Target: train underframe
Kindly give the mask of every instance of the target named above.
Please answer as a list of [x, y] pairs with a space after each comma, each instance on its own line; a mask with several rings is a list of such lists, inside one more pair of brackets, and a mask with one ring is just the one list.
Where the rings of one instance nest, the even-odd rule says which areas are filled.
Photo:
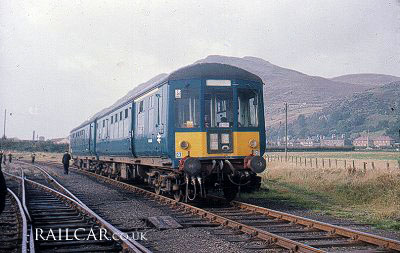
[[91, 159], [87, 157], [74, 157], [74, 163], [77, 167], [91, 171], [104, 176], [131, 183], [146, 183], [152, 187], [157, 194], [169, 195], [173, 196], [175, 200], [180, 201], [189, 202], [199, 198], [205, 198], [210, 190], [217, 191], [222, 191], [225, 198], [229, 201], [233, 200], [239, 192], [252, 192], [258, 190], [261, 184], [261, 177], [256, 175], [265, 169], [265, 161], [262, 157], [256, 156], [251, 156], [243, 159], [200, 159], [189, 157], [185, 157], [180, 161], [179, 168], [175, 169], [166, 167], [119, 162], [107, 160]]

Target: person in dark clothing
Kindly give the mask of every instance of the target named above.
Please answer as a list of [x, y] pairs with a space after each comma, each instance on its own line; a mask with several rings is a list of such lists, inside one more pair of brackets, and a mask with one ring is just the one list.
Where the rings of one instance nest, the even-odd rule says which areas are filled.
[[64, 174], [68, 174], [69, 164], [70, 159], [71, 161], [71, 157], [69, 153], [68, 152], [67, 150], [63, 156], [62, 161], [64, 168]]
[[[2, 150], [0, 150], [0, 171], [1, 169], [2, 160], [4, 155], [4, 154]], [[4, 158], [5, 160], [5, 157]]]
[[12, 161], [12, 154], [10, 152], [8, 155], [9, 159], [9, 163], [13, 162]]
[[35, 160], [35, 155], [36, 157], [35, 153], [32, 153], [31, 157], [32, 159], [32, 164], [34, 164]]
[[0, 216], [3, 211], [4, 210], [6, 197], [7, 191], [6, 183], [1, 169], [1, 162], [0, 165]]
[[2, 156], [3, 162], [4, 166], [6, 163], [6, 154], [4, 151]]

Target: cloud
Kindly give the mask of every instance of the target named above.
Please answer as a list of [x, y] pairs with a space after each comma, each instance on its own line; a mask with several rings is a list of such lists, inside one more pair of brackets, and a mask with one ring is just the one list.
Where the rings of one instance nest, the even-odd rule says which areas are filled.
[[88, 71], [95, 67], [97, 63], [97, 61], [89, 56], [79, 55], [73, 55], [75, 56], [71, 56], [61, 59], [60, 60], [58, 64], [59, 69], [63, 71]]
[[[3, 0], [0, 6], [0, 107], [13, 108], [13, 112], [22, 112], [29, 108], [29, 113], [36, 116], [30, 122], [29, 127], [45, 133], [46, 137], [66, 136], [70, 129], [103, 108], [108, 106], [124, 95], [136, 85], [145, 81], [160, 73], [169, 72], [212, 54], [243, 57], [248, 55], [259, 57], [281, 66], [298, 70], [313, 75], [332, 76], [361, 72], [376, 72], [400, 76], [400, 44], [399, 1], [366, 0], [361, 3], [349, 1], [260, 1], [170, 1], [110, 1], [27, 1]], [[29, 139], [31, 134], [23, 120], [15, 119], [15, 126], [10, 134]]]
[[37, 106], [32, 106], [30, 107], [29, 107], [28, 111], [30, 115], [39, 115], [39, 110]]

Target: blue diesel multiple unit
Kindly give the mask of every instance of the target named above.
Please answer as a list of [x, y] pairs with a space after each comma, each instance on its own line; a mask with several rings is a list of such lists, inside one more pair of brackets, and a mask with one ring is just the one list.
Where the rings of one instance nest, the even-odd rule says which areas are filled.
[[103, 110], [70, 132], [70, 146], [73, 159], [78, 166], [106, 175], [124, 180], [140, 179], [152, 185], [157, 193], [172, 194], [178, 200], [183, 198], [187, 201], [199, 197], [205, 197], [209, 188], [222, 188], [226, 199], [233, 199], [239, 191], [253, 191], [260, 187], [260, 178], [256, 174], [264, 171], [266, 163], [262, 156], [265, 151], [265, 130], [263, 92], [263, 83], [259, 77], [242, 69], [229, 65], [213, 63], [200, 63], [187, 66], [169, 74], [160, 80], [141, 85], [133, 90], [126, 96], [110, 107]]

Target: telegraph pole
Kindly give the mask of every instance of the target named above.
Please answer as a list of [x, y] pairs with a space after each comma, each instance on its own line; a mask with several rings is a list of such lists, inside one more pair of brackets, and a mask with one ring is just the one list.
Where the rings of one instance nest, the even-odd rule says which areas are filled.
[[5, 133], [6, 129], [6, 112], [7, 114], [6, 110], [5, 108], [4, 118], [4, 122], [3, 135], [4, 140], [6, 137]]
[[288, 141], [288, 105], [286, 101], [285, 106], [285, 158], [287, 162], [288, 159], [287, 153]]

